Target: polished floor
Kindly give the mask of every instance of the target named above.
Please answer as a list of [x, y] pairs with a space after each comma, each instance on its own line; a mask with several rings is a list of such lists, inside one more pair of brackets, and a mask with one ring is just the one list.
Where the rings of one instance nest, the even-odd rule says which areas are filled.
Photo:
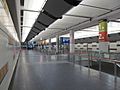
[[12, 83], [9, 90], [120, 90], [120, 79], [118, 78], [117, 77], [117, 81], [114, 76], [101, 72], [91, 69], [70, 63], [65, 59], [64, 61], [62, 58], [62, 56], [58, 58], [59, 57], [54, 56], [44, 55], [37, 51], [32, 50], [26, 51], [28, 50], [22, 50], [22, 51], [18, 64], [15, 75], [13, 79]]

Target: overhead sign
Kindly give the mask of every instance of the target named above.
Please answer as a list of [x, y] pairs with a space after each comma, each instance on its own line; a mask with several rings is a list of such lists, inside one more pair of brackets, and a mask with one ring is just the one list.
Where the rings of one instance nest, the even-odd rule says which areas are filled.
[[60, 37], [60, 43], [64, 45], [67, 44], [71, 43], [70, 42], [70, 38], [68, 37]]
[[105, 20], [101, 20], [99, 23], [99, 41], [103, 42], [107, 42], [108, 40], [107, 25], [107, 21]]

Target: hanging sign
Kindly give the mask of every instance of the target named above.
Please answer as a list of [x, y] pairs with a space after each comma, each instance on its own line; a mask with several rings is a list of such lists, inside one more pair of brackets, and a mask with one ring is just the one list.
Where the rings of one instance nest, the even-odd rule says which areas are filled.
[[103, 42], [107, 42], [108, 40], [107, 25], [107, 21], [105, 20], [101, 20], [99, 23], [99, 41]]

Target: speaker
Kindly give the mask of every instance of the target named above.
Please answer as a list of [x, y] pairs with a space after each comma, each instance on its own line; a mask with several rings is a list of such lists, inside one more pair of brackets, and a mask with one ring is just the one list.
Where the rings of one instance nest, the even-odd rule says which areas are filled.
[[73, 6], [77, 6], [82, 0], [64, 0], [64, 1]]

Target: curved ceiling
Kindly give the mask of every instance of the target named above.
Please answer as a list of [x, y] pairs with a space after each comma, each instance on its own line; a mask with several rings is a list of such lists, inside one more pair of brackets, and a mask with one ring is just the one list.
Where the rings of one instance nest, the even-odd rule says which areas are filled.
[[[57, 33], [58, 34], [60, 35], [64, 33], [68, 33], [70, 29], [75, 31], [79, 30], [83, 30], [84, 29], [98, 24], [98, 21], [101, 19], [107, 19], [108, 21], [115, 20], [119, 18], [120, 18], [120, 0], [84, 0], [77, 6], [73, 8], [71, 7], [74, 7], [68, 4], [63, 0], [48, 0], [48, 1], [43, 8], [43, 11], [41, 12], [34, 25], [26, 40], [28, 40], [27, 41], [31, 39], [34, 40], [45, 39], [53, 37], [55, 37]], [[39, 35], [38, 33], [31, 34], [32, 31], [33, 33], [36, 29], [37, 28], [38, 28], [37, 31], [39, 30], [40, 31]], [[38, 35], [35, 37], [33, 36]], [[72, 10], [69, 10], [70, 9]], [[32, 39], [33, 38], [35, 39]]]

